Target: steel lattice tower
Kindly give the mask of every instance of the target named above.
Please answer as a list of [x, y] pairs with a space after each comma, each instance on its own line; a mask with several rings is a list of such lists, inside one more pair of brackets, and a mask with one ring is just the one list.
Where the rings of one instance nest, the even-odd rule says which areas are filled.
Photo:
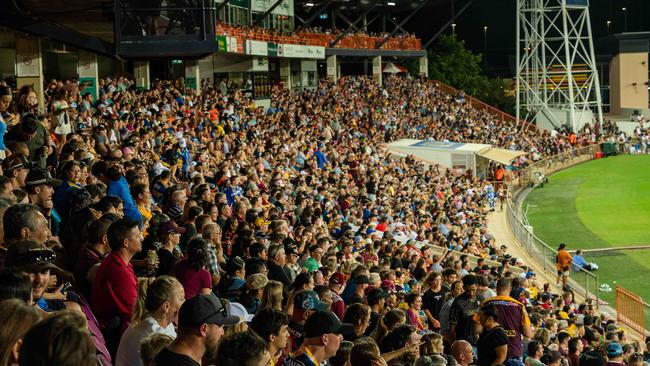
[[[517, 0], [517, 43], [516, 47], [517, 67], [516, 88], [517, 118], [522, 117], [539, 122], [540, 116], [555, 128], [567, 122], [574, 131], [590, 121], [584, 112], [591, 111], [597, 120], [602, 123], [602, 107], [599, 81], [595, 59], [589, 11], [589, 0]], [[558, 111], [565, 112], [565, 118]]]

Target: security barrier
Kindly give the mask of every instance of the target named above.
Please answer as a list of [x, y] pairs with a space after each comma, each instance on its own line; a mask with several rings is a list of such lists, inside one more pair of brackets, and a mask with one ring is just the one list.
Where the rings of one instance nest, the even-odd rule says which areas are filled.
[[641, 335], [642, 339], [645, 337], [645, 324], [644, 303], [642, 298], [638, 295], [622, 287], [616, 286], [616, 305], [617, 321], [627, 326]]

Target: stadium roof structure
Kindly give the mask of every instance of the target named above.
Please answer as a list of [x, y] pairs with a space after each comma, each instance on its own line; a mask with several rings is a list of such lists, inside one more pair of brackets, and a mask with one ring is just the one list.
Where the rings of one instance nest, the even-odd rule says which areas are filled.
[[466, 143], [460, 142], [405, 139], [401, 139], [392, 143], [388, 144], [387, 148], [393, 154], [400, 156], [410, 155], [421, 161], [430, 164], [438, 164], [455, 170], [464, 171], [470, 168], [476, 176], [483, 177], [487, 177], [488, 161], [491, 161], [508, 166], [517, 158], [526, 154], [524, 151], [512, 150], [497, 148], [487, 144]]

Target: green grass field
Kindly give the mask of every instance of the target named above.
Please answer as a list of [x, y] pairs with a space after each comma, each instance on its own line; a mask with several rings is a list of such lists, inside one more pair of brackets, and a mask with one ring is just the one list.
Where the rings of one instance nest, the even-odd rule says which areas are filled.
[[[528, 218], [536, 234], [550, 246], [556, 248], [560, 242], [565, 242], [570, 250], [619, 247], [641, 245], [650, 245], [650, 155], [622, 155], [588, 162], [555, 174], [549, 178], [549, 183], [530, 192], [524, 204], [528, 206]], [[600, 277], [600, 282], [609, 284], [613, 288], [618, 284], [642, 296], [646, 302], [650, 300], [650, 281], [646, 278], [650, 271], [650, 249], [639, 250], [617, 251], [607, 255], [593, 256], [586, 255], [587, 260], [596, 262], [601, 268], [596, 272]], [[615, 292], [606, 293], [600, 292], [600, 296], [615, 307]]]

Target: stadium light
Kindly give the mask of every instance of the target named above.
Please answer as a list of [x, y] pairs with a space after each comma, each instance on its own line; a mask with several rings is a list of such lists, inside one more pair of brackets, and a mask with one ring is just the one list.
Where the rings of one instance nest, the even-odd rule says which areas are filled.
[[390, 1], [386, 3], [388, 4], [386, 5], [390, 6], [394, 6], [397, 4], [394, 2]]
[[309, 7], [313, 7], [314, 5], [315, 4], [311, 2], [307, 2], [306, 4], [305, 2], [305, 6]]

